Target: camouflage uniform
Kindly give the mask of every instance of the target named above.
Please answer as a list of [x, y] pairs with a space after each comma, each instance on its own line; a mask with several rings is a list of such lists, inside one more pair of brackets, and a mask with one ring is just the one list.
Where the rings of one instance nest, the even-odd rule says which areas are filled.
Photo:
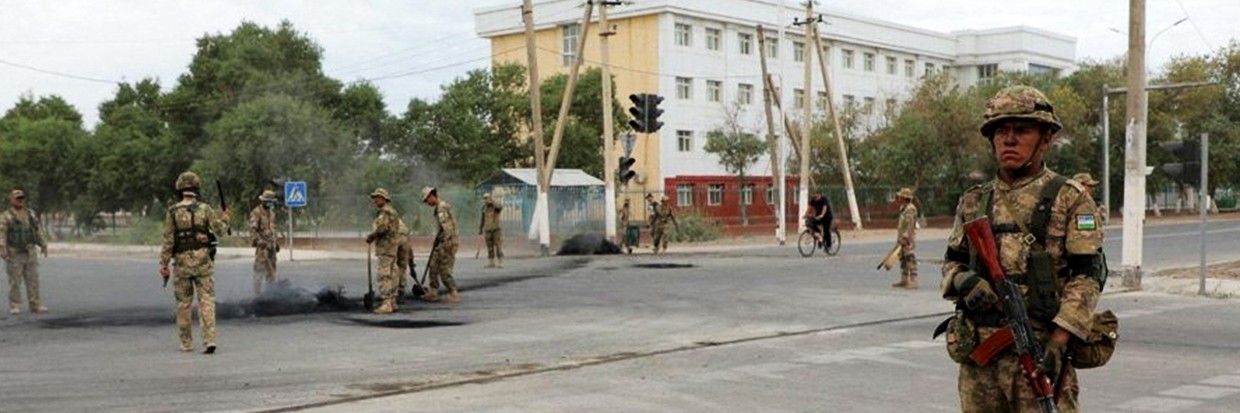
[[423, 298], [428, 301], [438, 301], [441, 280], [444, 287], [448, 290], [449, 300], [454, 301], [459, 300], [459, 293], [453, 275], [453, 270], [457, 251], [459, 246], [457, 225], [453, 214], [452, 207], [446, 202], [438, 198], [437, 191], [431, 187], [423, 188], [423, 198], [424, 202], [434, 195], [436, 202], [433, 207], [438, 229], [434, 243], [431, 261], [429, 265], [429, 289]]
[[914, 194], [911, 188], [904, 188], [899, 191], [898, 197], [909, 200], [901, 209], [899, 216], [897, 235], [897, 241], [901, 246], [900, 262], [901, 272], [901, 280], [891, 286], [900, 287], [911, 289], [918, 289], [918, 274], [917, 259], [915, 255], [916, 243], [916, 223], [918, 216], [918, 210], [912, 202]]
[[181, 201], [169, 208], [166, 214], [163, 232], [163, 243], [160, 258], [160, 265], [165, 266], [173, 262], [174, 295], [177, 303], [176, 315], [181, 351], [192, 350], [191, 309], [195, 291], [198, 296], [199, 318], [204, 347], [211, 353], [216, 345], [214, 269], [211, 241], [215, 234], [223, 234], [227, 229], [227, 224], [210, 205], [198, 201], [191, 191], [198, 189], [199, 181], [197, 175], [187, 172], [178, 177], [176, 188], [183, 193]]
[[[36, 212], [25, 207], [20, 210], [13, 208], [0, 213], [0, 250], [5, 252], [6, 271], [9, 283], [10, 315], [19, 313], [22, 302], [21, 287], [24, 282], [30, 312], [43, 312], [48, 310], [42, 305], [39, 287], [38, 254], [40, 250], [46, 255], [47, 245], [42, 234]], [[24, 197], [24, 192], [15, 189], [10, 195], [10, 200], [19, 197]]]
[[503, 253], [502, 248], [502, 229], [500, 223], [500, 216], [503, 206], [493, 200], [490, 194], [484, 195], [484, 204], [482, 208], [482, 218], [480, 221], [480, 226], [479, 233], [484, 235], [488, 253], [489, 263], [487, 268], [502, 268]]
[[[1092, 314], [1100, 295], [1100, 286], [1095, 269], [1102, 240], [1093, 218], [1097, 208], [1076, 181], [1067, 181], [1054, 196], [1046, 229], [1044, 245], [1039, 245], [1028, 228], [1044, 189], [1059, 175], [1044, 168], [1039, 172], [1017, 178], [1010, 183], [997, 179], [969, 189], [960, 199], [943, 266], [942, 295], [946, 299], [955, 301], [965, 329], [961, 335], [974, 343], [981, 343], [1004, 326], [1003, 316], [992, 304], [972, 310], [968, 307], [969, 297], [988, 280], [977, 280], [979, 268], [971, 268], [971, 248], [963, 231], [963, 223], [982, 216], [991, 217], [999, 253], [999, 261], [1008, 278], [1019, 285], [1027, 305], [1032, 310], [1034, 301], [1030, 293], [1029, 253], [1042, 248], [1049, 257], [1053, 286], [1058, 298], [1058, 311], [1041, 316], [1030, 310], [1031, 325], [1038, 339], [1046, 344], [1054, 329], [1059, 328], [1080, 339], [1086, 338], [1092, 326]], [[1030, 384], [1023, 373], [1018, 356], [1010, 346], [982, 367], [963, 354], [951, 354], [960, 364], [958, 389], [963, 412], [1039, 412]], [[1052, 125], [1051, 134], [1058, 130], [1058, 121], [1045, 97], [1034, 88], [1017, 86], [1002, 90], [989, 102], [983, 134], [989, 138], [1000, 121], [1015, 118], [1032, 119]], [[1069, 363], [1063, 363], [1058, 377], [1052, 377], [1057, 393], [1058, 408], [1063, 412], [1077, 412], [1079, 389], [1075, 372]], [[954, 342], [966, 340], [948, 335], [949, 353]]]
[[[1088, 173], [1078, 173], [1071, 178], [1073, 180], [1078, 182], [1090, 190], [1090, 195], [1092, 198], [1094, 190], [1100, 182], [1096, 180]], [[1098, 213], [1097, 216], [1097, 221], [1099, 224], [1099, 231], [1102, 231], [1102, 225], [1106, 224], [1107, 218], [1107, 206], [1103, 204], [1097, 204]]]
[[390, 196], [384, 188], [378, 188], [371, 194], [372, 198], [381, 197], [389, 201], [380, 206], [372, 223], [372, 232], [367, 235], [367, 242], [374, 242], [374, 253], [378, 261], [378, 299], [384, 304], [375, 312], [380, 313], [388, 313], [395, 310], [395, 300], [399, 283], [399, 267], [397, 263], [401, 243], [408, 244], [405, 236], [401, 231], [403, 224], [397, 212], [390, 202]]
[[253, 289], [256, 296], [261, 294], [264, 281], [268, 286], [276, 281], [278, 242], [278, 233], [275, 228], [275, 211], [267, 207], [268, 203], [275, 202], [276, 196], [273, 191], [265, 191], [259, 196], [260, 204], [250, 211], [249, 224], [250, 244], [255, 248], [255, 252]]
[[669, 240], [667, 233], [670, 226], [678, 224], [672, 211], [667, 204], [667, 198], [665, 195], [661, 202], [655, 205], [654, 209], [654, 213], [651, 218], [652, 226], [652, 235], [654, 251], [657, 255], [661, 251], [666, 252]]
[[396, 294], [399, 300], [406, 290], [407, 292], [406, 276], [410, 268], [413, 264], [414, 257], [409, 237], [410, 231], [403, 219], [398, 217], [398, 233], [396, 241], [398, 246], [397, 253], [397, 271], [396, 276], [398, 283]]

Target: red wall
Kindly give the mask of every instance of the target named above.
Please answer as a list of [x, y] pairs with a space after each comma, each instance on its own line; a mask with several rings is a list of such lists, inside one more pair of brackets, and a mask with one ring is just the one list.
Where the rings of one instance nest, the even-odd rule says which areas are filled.
[[[682, 211], [695, 210], [704, 215], [718, 220], [725, 225], [736, 225], [740, 223], [741, 199], [741, 187], [737, 176], [676, 176], [665, 178], [664, 189], [674, 210]], [[778, 183], [770, 177], [746, 177], [747, 184], [753, 184], [753, 202], [745, 207], [750, 225], [771, 224], [776, 223], [777, 205], [768, 203], [765, 195], [768, 187]], [[796, 194], [797, 177], [789, 175], [786, 179], [787, 206], [788, 222], [796, 222], [797, 211]], [[693, 184], [692, 204], [688, 206], [680, 206], [678, 186], [682, 184]], [[723, 199], [721, 205], [709, 205], [709, 187], [713, 184], [723, 184]], [[778, 192], [775, 193], [775, 202], [778, 203]]]

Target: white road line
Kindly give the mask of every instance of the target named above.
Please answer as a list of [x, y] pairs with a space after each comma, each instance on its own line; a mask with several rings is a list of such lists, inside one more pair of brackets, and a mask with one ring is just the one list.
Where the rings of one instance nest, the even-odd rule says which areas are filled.
[[1240, 392], [1240, 389], [1234, 388], [1194, 385], [1185, 385], [1158, 393], [1161, 395], [1193, 399], [1198, 399], [1211, 400], [1226, 397]]
[[1200, 381], [1199, 383], [1213, 385], [1236, 387], [1240, 387], [1240, 375], [1221, 375]]
[[931, 340], [919, 340], [915, 341], [888, 344], [887, 346], [915, 350], [927, 348], [935, 348], [944, 346], [944, 343]]
[[1160, 413], [1169, 413], [1182, 411], [1199, 405], [1203, 402], [1190, 400], [1162, 397], [1140, 397], [1114, 407], [1123, 411], [1155, 412]]

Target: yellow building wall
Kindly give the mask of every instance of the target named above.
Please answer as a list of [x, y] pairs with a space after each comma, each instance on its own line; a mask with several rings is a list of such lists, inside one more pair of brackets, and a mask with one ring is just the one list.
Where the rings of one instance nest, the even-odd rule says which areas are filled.
[[[658, 14], [619, 19], [608, 19], [615, 32], [609, 39], [611, 73], [615, 82], [614, 94], [626, 111], [632, 105], [627, 96], [634, 93], [657, 93], [659, 89]], [[642, 178], [643, 184], [638, 184], [635, 179], [629, 182], [628, 188], [635, 218], [645, 216], [642, 200], [636, 192], [651, 192], [663, 189], [663, 182], [659, 172], [659, 155], [658, 134], [638, 134], [632, 155], [637, 161], [633, 168]], [[540, 79], [570, 72], [572, 65], [565, 65], [562, 56], [562, 27], [555, 27], [536, 31], [537, 56]], [[491, 37], [492, 63], [512, 62], [527, 65], [526, 36], [522, 33]], [[593, 22], [584, 38], [586, 42], [582, 70], [598, 66], [601, 61], [598, 24]], [[558, 111], [560, 102], [542, 102], [544, 111]], [[623, 146], [618, 138], [612, 158], [622, 155]], [[617, 135], [628, 128], [627, 124], [617, 124], [614, 129]], [[554, 128], [549, 123], [543, 128]]]

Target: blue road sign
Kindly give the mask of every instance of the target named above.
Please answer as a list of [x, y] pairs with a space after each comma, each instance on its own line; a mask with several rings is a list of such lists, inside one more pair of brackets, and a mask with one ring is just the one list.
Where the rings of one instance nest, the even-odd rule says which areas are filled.
[[305, 207], [307, 204], [307, 187], [305, 181], [289, 181], [285, 183], [284, 192], [285, 205], [288, 207]]

